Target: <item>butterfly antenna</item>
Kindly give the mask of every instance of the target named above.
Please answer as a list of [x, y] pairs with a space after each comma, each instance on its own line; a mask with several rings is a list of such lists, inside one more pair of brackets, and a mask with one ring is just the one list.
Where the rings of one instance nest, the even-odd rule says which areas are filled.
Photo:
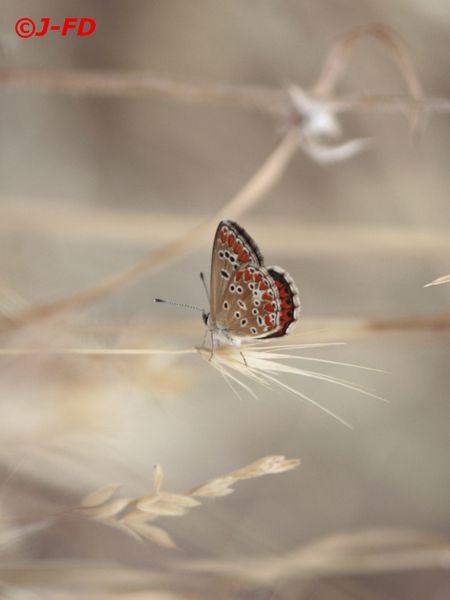
[[210, 296], [209, 292], [205, 278], [205, 276], [203, 272], [200, 272], [200, 278], [204, 286], [205, 291], [209, 302], [210, 302]]
[[191, 305], [182, 303], [178, 303], [173, 301], [168, 300], [159, 298], [154, 298], [154, 302], [159, 303], [165, 303], [180, 307], [186, 308], [198, 311], [205, 315], [205, 310], [201, 308]]

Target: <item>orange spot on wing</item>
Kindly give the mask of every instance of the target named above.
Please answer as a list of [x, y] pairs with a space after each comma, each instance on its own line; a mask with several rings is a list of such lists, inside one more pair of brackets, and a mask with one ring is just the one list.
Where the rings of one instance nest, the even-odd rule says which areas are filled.
[[281, 314], [281, 320], [282, 324], [284, 324], [293, 320], [292, 316], [289, 315], [288, 311], [283, 311]]
[[231, 248], [234, 244], [236, 240], [233, 234], [230, 234], [228, 237], [228, 246]]

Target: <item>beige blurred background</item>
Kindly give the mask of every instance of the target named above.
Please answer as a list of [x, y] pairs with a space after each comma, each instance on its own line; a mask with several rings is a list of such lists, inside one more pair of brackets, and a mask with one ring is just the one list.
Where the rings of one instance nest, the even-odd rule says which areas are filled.
[[[347, 341], [347, 345], [306, 351], [304, 355], [365, 365], [389, 372], [381, 374], [322, 364], [313, 368], [348, 379], [391, 401], [387, 404], [344, 388], [308, 379], [287, 381], [351, 422], [352, 432], [311, 405], [280, 392], [256, 388], [258, 398], [234, 395], [218, 373], [198, 357], [0, 357], [0, 510], [12, 523], [32, 514], [34, 519], [78, 502], [87, 492], [113, 482], [123, 482], [125, 495], [140, 495], [150, 489], [153, 464], [164, 465], [167, 489], [179, 492], [271, 453], [302, 458], [299, 470], [242, 483], [230, 497], [215, 499], [183, 517], [162, 522], [184, 551], [175, 554], [148, 543], [141, 545], [114, 530], [86, 520], [60, 520], [38, 532], [0, 545], [0, 588], [7, 599], [29, 591], [33, 598], [100, 597], [103, 590], [54, 588], [51, 576], [33, 580], [26, 567], [60, 560], [134, 568], [172, 570], [159, 588], [196, 598], [445, 599], [450, 593], [448, 573], [434, 564], [384, 573], [291, 579], [267, 586], [232, 584], [210, 575], [181, 576], [177, 566], [188, 559], [278, 556], [324, 536], [367, 529], [413, 530], [437, 537], [450, 535], [448, 462], [449, 332], [427, 328], [362, 332], [354, 328], [360, 322], [449, 314], [450, 287], [422, 288], [425, 283], [449, 272], [449, 123], [446, 114], [431, 115], [419, 144], [412, 142], [407, 119], [399, 114], [361, 114], [343, 116], [344, 138], [371, 137], [372, 148], [344, 162], [322, 165], [298, 151], [282, 180], [257, 207], [238, 220], [259, 243], [268, 263], [282, 265], [292, 274], [300, 290], [304, 317], [292, 341]], [[132, 264], [218, 211], [246, 182], [279, 141], [282, 125], [266, 115], [229, 107], [182, 103], [159, 96], [99, 97], [45, 93], [27, 88], [1, 91], [0, 175], [0, 306], [4, 320], [26, 308], [76, 292]], [[294, 82], [306, 88], [312, 83], [333, 40], [351, 28], [381, 21], [399, 32], [407, 44], [427, 96], [449, 97], [449, 7], [440, 1], [212, 0], [52, 1], [1, 0], [1, 68], [44, 68], [143, 71], [176, 81], [271, 86]], [[1, 347], [139, 347], [184, 349], [201, 342], [204, 327], [197, 315], [151, 302], [156, 295], [202, 306], [207, 302], [197, 273], [208, 271], [213, 230], [190, 251], [163, 269], [92, 304], [49, 321], [2, 336]], [[404, 93], [404, 88], [387, 50], [369, 39], [358, 47], [340, 92]], [[14, 22], [20, 17], [92, 17], [98, 30], [88, 39], [55, 35], [21, 40], [14, 35]]]

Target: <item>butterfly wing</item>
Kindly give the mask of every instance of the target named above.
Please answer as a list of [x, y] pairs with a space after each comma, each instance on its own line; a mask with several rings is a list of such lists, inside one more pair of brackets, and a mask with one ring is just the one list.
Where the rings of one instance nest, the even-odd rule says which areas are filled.
[[219, 225], [214, 239], [211, 269], [211, 321], [213, 329], [224, 334], [227, 338], [236, 339], [269, 337], [286, 334], [297, 318], [298, 294], [291, 278], [283, 271], [276, 267], [268, 269], [263, 265], [263, 258], [256, 244], [243, 228], [231, 221], [222, 221]]

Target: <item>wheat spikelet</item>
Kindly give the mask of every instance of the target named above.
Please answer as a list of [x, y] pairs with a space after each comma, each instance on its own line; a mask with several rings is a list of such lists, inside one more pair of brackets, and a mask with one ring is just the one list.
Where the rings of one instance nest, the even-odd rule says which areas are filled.
[[127, 498], [111, 500], [120, 486], [116, 484], [105, 486], [91, 493], [82, 500], [76, 510], [86, 517], [101, 521], [105, 524], [117, 528], [138, 540], [146, 540], [167, 548], [175, 548], [176, 544], [169, 534], [163, 529], [150, 523], [162, 516], [181, 516], [202, 503], [196, 498], [217, 498], [231, 494], [234, 490], [233, 486], [237, 481], [259, 477], [266, 475], [282, 473], [296, 468], [300, 463], [300, 459], [288, 459], [280, 455], [270, 455], [262, 458], [248, 465], [195, 487], [185, 494], [171, 493], [162, 491], [163, 470], [160, 465], [155, 465], [153, 479], [153, 491], [150, 495], [137, 498]]

